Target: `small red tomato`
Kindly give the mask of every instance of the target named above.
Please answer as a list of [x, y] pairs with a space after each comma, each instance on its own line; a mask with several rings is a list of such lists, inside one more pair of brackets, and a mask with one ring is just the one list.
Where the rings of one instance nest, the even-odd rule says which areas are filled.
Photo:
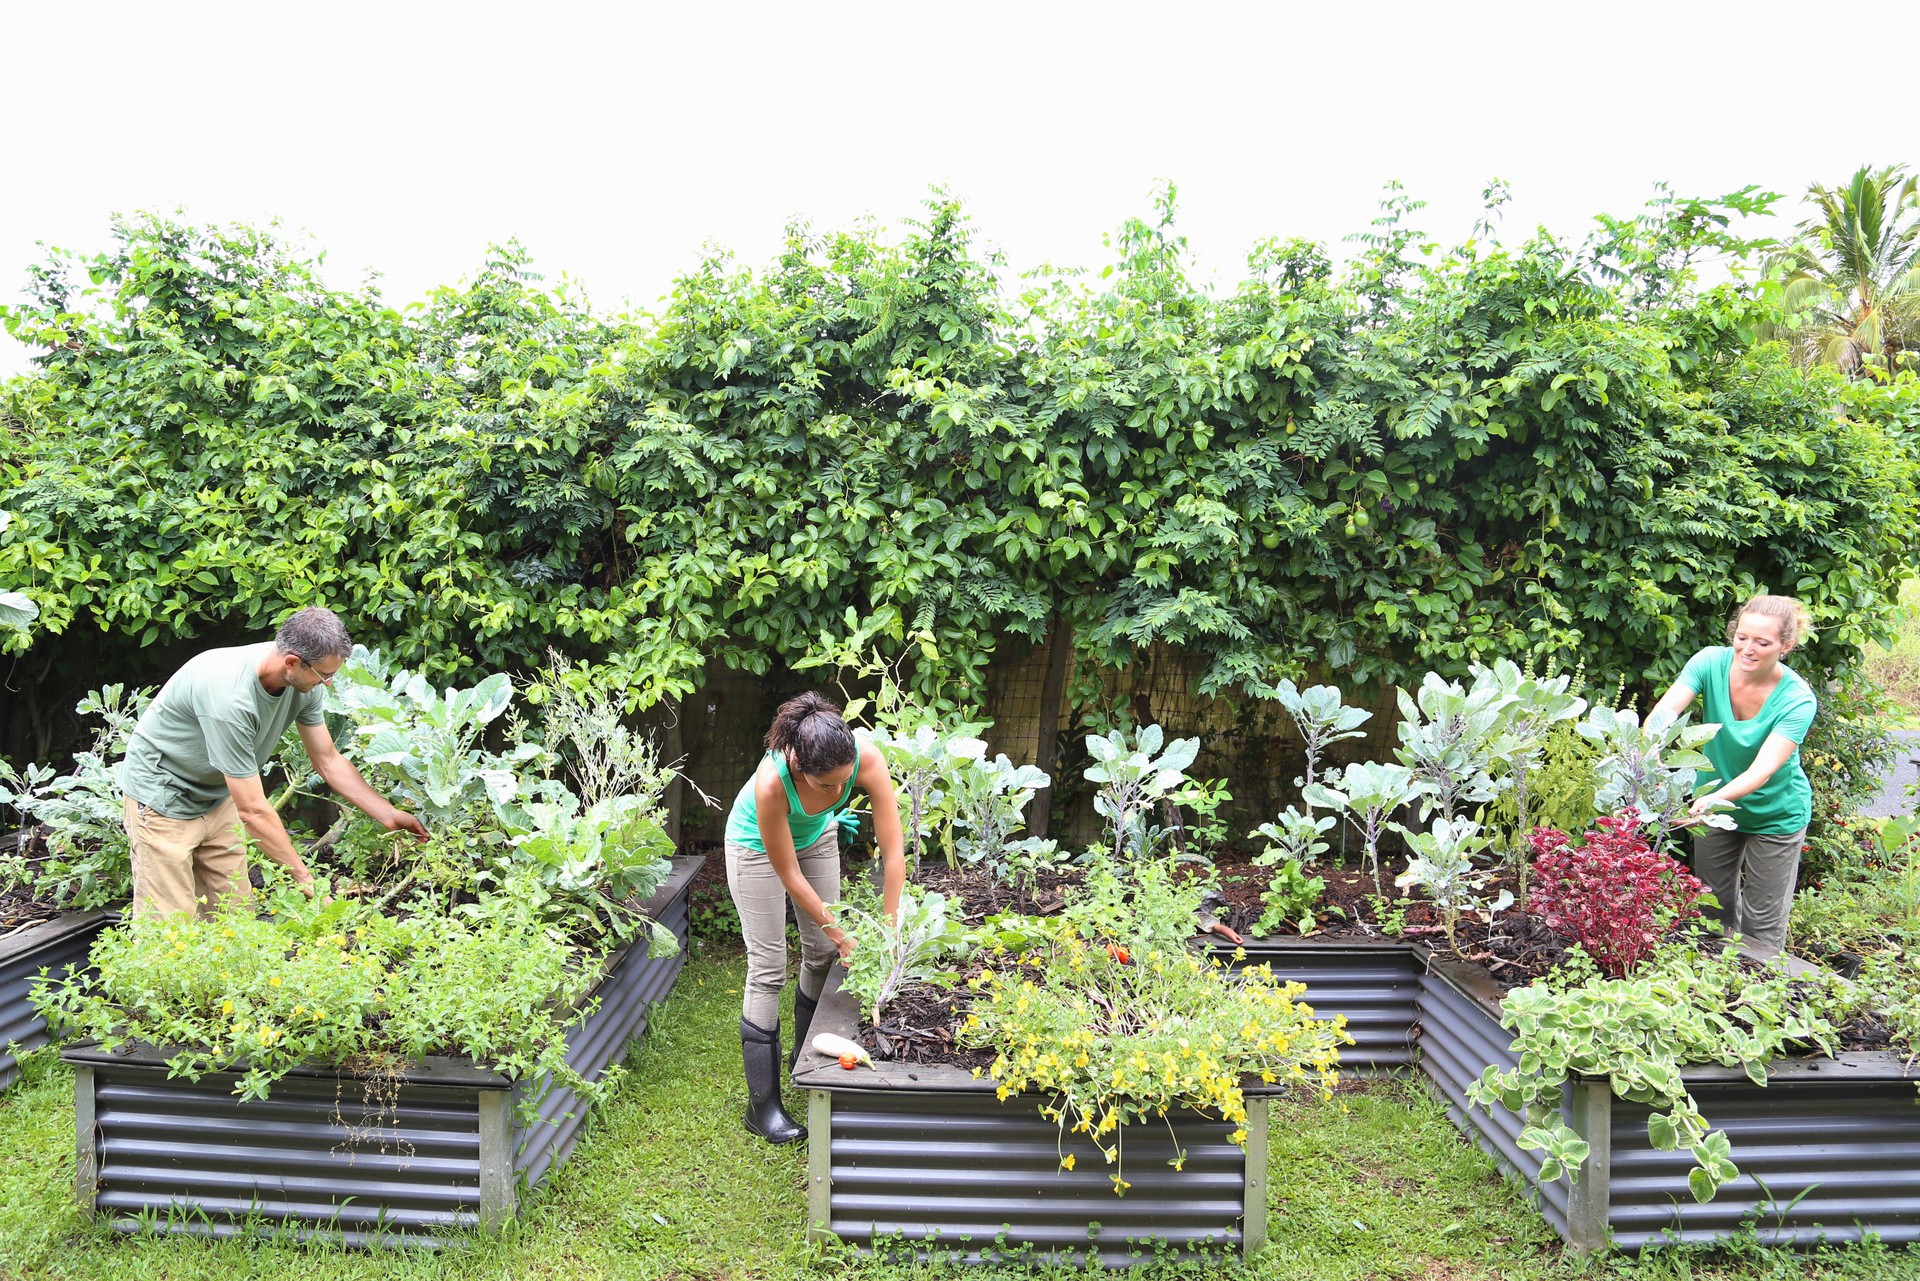
[[1108, 943], [1107, 950], [1114, 960], [1123, 965], [1130, 964], [1130, 954], [1126, 948], [1117, 944]]
[[838, 1061], [843, 1069], [851, 1070], [859, 1066], [859, 1059], [857, 1055], [849, 1051], [840, 1055]]

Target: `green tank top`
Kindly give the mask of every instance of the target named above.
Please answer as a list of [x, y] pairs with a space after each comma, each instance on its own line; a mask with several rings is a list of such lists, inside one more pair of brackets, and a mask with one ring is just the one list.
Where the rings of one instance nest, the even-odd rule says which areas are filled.
[[[787, 799], [787, 818], [796, 852], [819, 840], [827, 828], [849, 804], [858, 770], [858, 759], [840, 798], [819, 814], [806, 814], [797, 794], [784, 753], [770, 751], [766, 755], [773, 759]], [[759, 829], [755, 792], [756, 770], [738, 794], [729, 815], [724, 840], [764, 853], [765, 849]]]

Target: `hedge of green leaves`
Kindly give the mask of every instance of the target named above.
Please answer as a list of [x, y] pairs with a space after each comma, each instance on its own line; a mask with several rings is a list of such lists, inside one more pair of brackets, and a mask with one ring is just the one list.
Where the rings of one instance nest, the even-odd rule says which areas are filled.
[[1239, 287], [1212, 293], [1192, 281], [1166, 192], [1154, 217], [1121, 226], [1105, 274], [998, 280], [957, 204], [938, 194], [904, 236], [791, 233], [784, 254], [759, 272], [715, 256], [682, 279], [657, 317], [610, 317], [538, 282], [518, 248], [498, 249], [473, 280], [400, 312], [370, 289], [336, 290], [273, 231], [124, 219], [106, 256], [50, 255], [4, 323], [48, 354], [1, 393], [0, 507], [17, 517], [0, 542], [0, 587], [26, 590], [42, 611], [33, 631], [5, 639], [97, 681], [124, 645], [257, 632], [309, 602], [338, 608], [361, 638], [437, 675], [536, 663], [549, 646], [597, 664], [640, 705], [695, 689], [709, 655], [760, 672], [845, 634], [849, 607], [884, 635], [932, 634], [917, 677], [978, 691], [997, 644], [1070, 620], [1087, 663], [1120, 663], [1155, 641], [1203, 649], [1208, 689], [1309, 671], [1351, 687], [1533, 652], [1641, 681], [1667, 677], [1760, 587], [1802, 595], [1824, 631], [1803, 667], [1834, 672], [1879, 634], [1920, 527], [1915, 385], [1853, 388], [1750, 340], [1771, 313], [1758, 289], [1696, 284], [1690, 262], [1727, 242], [1727, 215], [1758, 203], [1663, 200], [1573, 246], [1543, 234], [1514, 249], [1484, 241], [1424, 254], [1395, 196], [1344, 274], [1313, 244], [1272, 240], [1255, 248]]

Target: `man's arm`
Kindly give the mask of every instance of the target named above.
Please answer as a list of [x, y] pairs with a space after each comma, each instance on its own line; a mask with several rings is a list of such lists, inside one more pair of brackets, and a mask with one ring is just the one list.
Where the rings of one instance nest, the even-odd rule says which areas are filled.
[[278, 814], [266, 797], [260, 776], [227, 776], [225, 781], [248, 833], [270, 859], [288, 869], [296, 883], [304, 885], [312, 882], [313, 878], [293, 844]]
[[430, 838], [428, 831], [417, 817], [394, 806], [370, 786], [354, 766], [339, 752], [325, 726], [301, 723], [298, 727], [302, 743], [313, 766], [334, 793], [366, 814], [388, 831], [403, 830], [422, 842]]

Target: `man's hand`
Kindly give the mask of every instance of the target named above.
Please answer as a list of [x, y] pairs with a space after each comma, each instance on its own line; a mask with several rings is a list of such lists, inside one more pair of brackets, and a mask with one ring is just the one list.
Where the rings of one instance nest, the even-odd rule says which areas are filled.
[[386, 831], [404, 831], [414, 836], [417, 841], [425, 842], [430, 839], [430, 835], [422, 822], [417, 817], [388, 804], [386, 814], [380, 816], [379, 821]]

